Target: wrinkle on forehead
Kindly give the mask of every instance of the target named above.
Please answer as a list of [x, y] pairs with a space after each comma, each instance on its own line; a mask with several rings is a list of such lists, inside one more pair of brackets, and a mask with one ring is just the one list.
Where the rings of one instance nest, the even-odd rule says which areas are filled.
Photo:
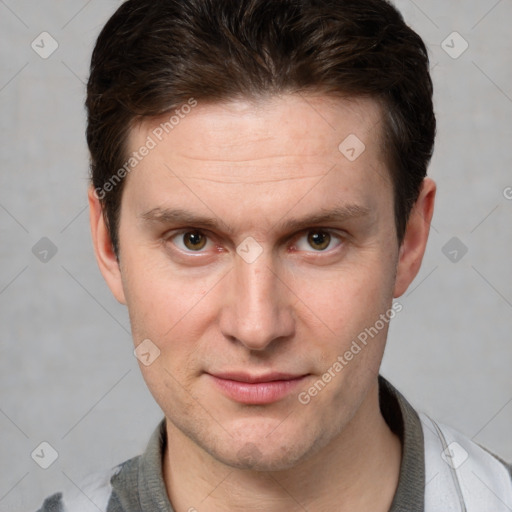
[[[243, 100], [220, 103], [200, 103], [163, 137], [141, 166], [146, 172], [152, 172], [157, 168], [169, 170], [169, 177], [221, 185], [297, 183], [320, 179], [333, 171], [358, 172], [384, 161], [381, 145], [381, 106], [376, 100], [359, 98], [341, 99], [331, 97], [290, 95], [272, 97], [258, 102]], [[341, 142], [353, 132], [365, 140], [366, 154], [355, 164], [348, 163], [338, 149]], [[168, 118], [167, 114], [157, 118], [146, 119], [130, 132], [129, 144], [134, 149], [144, 142], [155, 127]]]
[[[214, 179], [205, 177], [189, 176], [181, 176], [177, 173], [175, 177], [187, 180], [205, 181], [207, 182], [223, 184], [248, 184], [255, 185], [271, 183], [278, 183], [288, 181], [294, 181], [321, 178], [327, 174], [325, 173], [321, 174], [317, 174], [305, 176], [297, 176], [283, 177], [274, 179], [262, 180], [251, 180], [250, 182], [238, 180], [234, 181], [227, 179], [222, 179], [221, 175], [220, 179]], [[229, 178], [232, 178], [230, 175]]]

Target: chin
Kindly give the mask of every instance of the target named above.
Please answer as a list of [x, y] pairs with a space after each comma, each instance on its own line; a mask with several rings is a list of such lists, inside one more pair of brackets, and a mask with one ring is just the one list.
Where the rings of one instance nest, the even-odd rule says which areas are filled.
[[299, 465], [319, 451], [329, 441], [326, 439], [301, 439], [293, 441], [293, 437], [287, 437], [286, 442], [280, 443], [276, 440], [272, 443], [264, 436], [256, 440], [244, 441], [232, 444], [236, 451], [231, 450], [228, 452], [224, 450], [220, 453], [216, 450], [210, 450], [210, 454], [219, 461], [229, 466], [239, 469], [258, 471], [282, 471], [290, 469]]
[[261, 472], [278, 471], [283, 471], [294, 467], [304, 459], [305, 454], [301, 453], [283, 453], [283, 449], [279, 447], [266, 453], [262, 453], [256, 444], [251, 443], [247, 443], [236, 453], [227, 455], [219, 460], [227, 465], [237, 469], [257, 471]]

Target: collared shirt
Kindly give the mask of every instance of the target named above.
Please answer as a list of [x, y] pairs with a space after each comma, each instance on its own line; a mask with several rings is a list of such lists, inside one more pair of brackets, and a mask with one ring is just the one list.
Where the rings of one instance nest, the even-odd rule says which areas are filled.
[[[162, 420], [152, 436], [144, 453], [123, 463], [104, 475], [95, 478], [80, 490], [80, 495], [76, 498], [68, 497], [58, 493], [48, 498], [38, 512], [88, 512], [89, 508], [95, 511], [99, 509], [108, 512], [174, 512], [168, 497], [162, 473], [163, 456], [166, 448], [166, 437], [165, 420]], [[424, 439], [420, 418], [414, 409], [400, 393], [383, 377], [379, 375], [379, 398], [382, 415], [393, 432], [400, 438], [402, 445], [402, 455], [398, 486], [389, 512], [424, 512], [425, 484], [425, 468]], [[512, 466], [507, 466], [508, 471], [512, 474]]]

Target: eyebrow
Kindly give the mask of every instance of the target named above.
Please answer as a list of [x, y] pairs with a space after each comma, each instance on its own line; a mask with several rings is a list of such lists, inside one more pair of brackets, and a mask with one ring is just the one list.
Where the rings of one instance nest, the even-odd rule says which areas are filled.
[[[300, 230], [309, 227], [346, 221], [355, 218], [367, 216], [371, 210], [367, 207], [355, 204], [347, 204], [349, 205], [338, 206], [331, 209], [323, 209], [315, 213], [299, 218], [297, 217], [279, 221], [273, 228], [283, 232], [295, 230]], [[220, 230], [224, 229], [230, 234], [234, 234], [234, 229], [216, 216], [210, 217], [197, 214], [181, 208], [165, 208], [157, 207], [139, 215], [142, 220], [152, 223], [171, 224], [179, 224], [207, 229]]]

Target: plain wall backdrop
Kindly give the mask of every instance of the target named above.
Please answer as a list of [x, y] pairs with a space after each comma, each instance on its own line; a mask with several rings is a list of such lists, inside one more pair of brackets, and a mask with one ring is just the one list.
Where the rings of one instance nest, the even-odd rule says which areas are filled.
[[[91, 50], [100, 29], [121, 2], [110, 0], [39, 0], [0, 0], [0, 124], [1, 130], [0, 215], [0, 511], [35, 511], [47, 494], [72, 487], [91, 471], [106, 469], [142, 451], [162, 414], [144, 385], [134, 356], [127, 312], [112, 297], [97, 268], [90, 239], [86, 195], [88, 167], [83, 104]], [[402, 299], [403, 310], [392, 322], [382, 372], [415, 407], [452, 426], [512, 462], [512, 156], [512, 0], [400, 0], [395, 3], [429, 46], [439, 128], [435, 155], [429, 173], [438, 183], [437, 203], [428, 250], [418, 277]], [[34, 462], [42, 441], [51, 444], [59, 458], [46, 470]]]

